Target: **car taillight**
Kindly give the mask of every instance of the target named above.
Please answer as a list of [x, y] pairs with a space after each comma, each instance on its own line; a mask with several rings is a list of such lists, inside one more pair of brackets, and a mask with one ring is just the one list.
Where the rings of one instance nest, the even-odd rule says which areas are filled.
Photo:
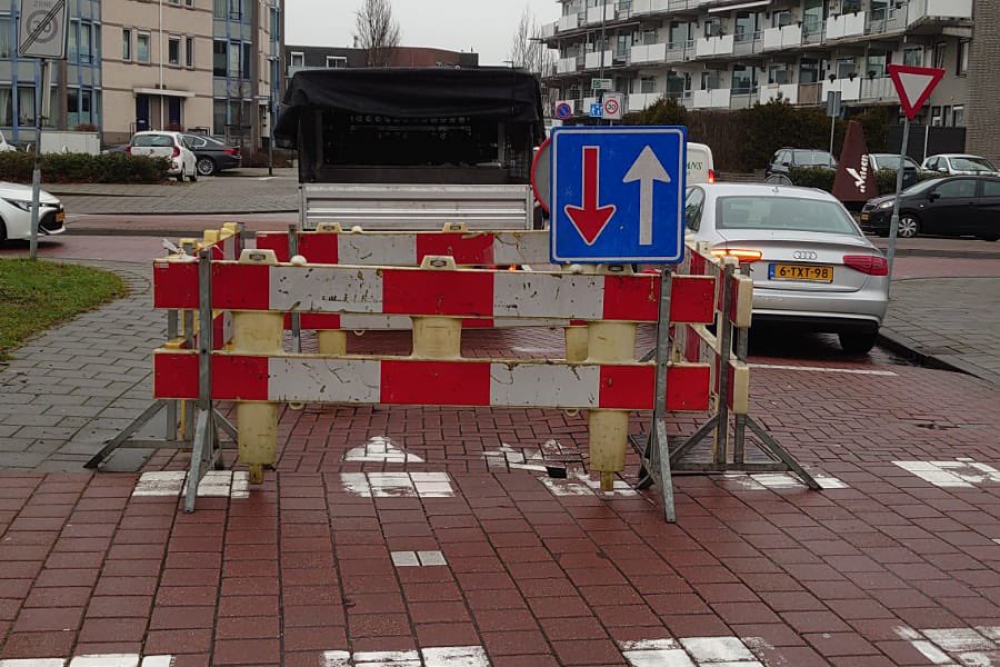
[[125, 149], [125, 153], [130, 156], [132, 155], [132, 147], [130, 146]]
[[180, 147], [174, 146], [172, 152], [172, 158], [176, 158], [180, 157], [181, 153]]
[[722, 248], [712, 249], [712, 255], [719, 258], [728, 257], [732, 257], [737, 258], [740, 263], [751, 263], [762, 259], [762, 252], [758, 250], [740, 249]]
[[888, 263], [886, 259], [880, 256], [862, 255], [848, 255], [843, 257], [843, 264], [862, 273], [873, 276], [888, 276]]
[[711, 185], [712, 184], [716, 183], [716, 174], [714, 170], [715, 169], [709, 169], [708, 174], [708, 181]]
[[239, 155], [239, 149], [230, 147], [231, 148], [226, 148], [224, 151], [226, 154], [234, 156]]

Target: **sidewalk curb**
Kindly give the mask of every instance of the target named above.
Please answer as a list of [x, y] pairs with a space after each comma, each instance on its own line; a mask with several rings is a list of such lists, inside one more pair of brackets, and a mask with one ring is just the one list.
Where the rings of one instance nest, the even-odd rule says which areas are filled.
[[953, 355], [931, 355], [923, 352], [920, 343], [908, 337], [886, 328], [879, 330], [878, 344], [883, 347], [902, 356], [915, 361], [928, 368], [960, 373], [972, 376], [1000, 387], [1000, 375], [994, 374], [968, 363]]

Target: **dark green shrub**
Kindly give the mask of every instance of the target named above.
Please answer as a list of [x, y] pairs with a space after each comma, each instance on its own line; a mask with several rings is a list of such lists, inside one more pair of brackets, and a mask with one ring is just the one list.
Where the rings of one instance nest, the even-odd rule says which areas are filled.
[[683, 126], [688, 125], [688, 119], [689, 115], [687, 109], [672, 98], [662, 98], [649, 107], [642, 111], [626, 115], [622, 123], [628, 125], [650, 125]]
[[[164, 158], [133, 157], [123, 153], [114, 153], [94, 156], [80, 153], [54, 153], [42, 155], [41, 166], [43, 183], [157, 183], [166, 180], [169, 163]], [[26, 183], [31, 182], [34, 159], [33, 153], [23, 152], [0, 153], [0, 180]]]
[[794, 185], [802, 187], [807, 187], [819, 189], [832, 193], [836, 176], [835, 170], [816, 167], [810, 168], [792, 168], [789, 172], [789, 177]]

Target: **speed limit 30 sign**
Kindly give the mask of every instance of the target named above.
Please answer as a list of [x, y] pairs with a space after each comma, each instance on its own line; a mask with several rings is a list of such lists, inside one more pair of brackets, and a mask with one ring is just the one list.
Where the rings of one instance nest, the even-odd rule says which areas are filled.
[[621, 120], [623, 116], [623, 95], [619, 93], [605, 95], [603, 103], [603, 118], [607, 120]]
[[18, 52], [21, 57], [57, 60], [65, 59], [66, 55], [69, 17], [68, 0], [20, 0], [20, 8], [18, 26]]

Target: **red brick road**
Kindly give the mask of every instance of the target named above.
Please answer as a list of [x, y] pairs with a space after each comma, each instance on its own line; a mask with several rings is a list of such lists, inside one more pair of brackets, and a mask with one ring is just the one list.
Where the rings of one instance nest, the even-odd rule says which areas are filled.
[[[482, 646], [493, 667], [625, 665], [628, 641], [729, 637], [707, 645], [754, 652], [735, 665], [776, 667], [926, 665], [951, 659], [957, 664], [1000, 664], [993, 629], [1000, 619], [1000, 476], [959, 463], [957, 486], [940, 487], [892, 462], [969, 459], [1000, 468], [1000, 391], [965, 376], [887, 363], [886, 357], [852, 362], [822, 350], [804, 363], [782, 341], [761, 346], [753, 383], [754, 413], [805, 464], [848, 485], [815, 493], [779, 480], [687, 476], [676, 481], [678, 525], [664, 524], [656, 492], [600, 498], [578, 479], [542, 482], [543, 473], [489, 464], [484, 455], [506, 444], [529, 455], [552, 437], [570, 452], [586, 450], [584, 419], [541, 410], [318, 409], [284, 413], [279, 470], [247, 498], [203, 498], [195, 515], [178, 513], [176, 497], [133, 497], [135, 474], [0, 476], [0, 659], [123, 653], [176, 656], [175, 665], [321, 665], [325, 651], [345, 651], [364, 664], [364, 652]], [[503, 346], [542, 355], [559, 337], [513, 333], [467, 335], [467, 354]], [[345, 461], [348, 451], [383, 436], [423, 462]], [[438, 552], [447, 565], [395, 567], [392, 552]], [[403, 349], [393, 335], [352, 342], [373, 349]], [[422, 486], [420, 473], [448, 473], [445, 486]], [[722, 665], [704, 658], [696, 641], [682, 644], [698, 664]], [[163, 455], [150, 468], [180, 468], [183, 460]], [[695, 427], [692, 418], [673, 424], [678, 433]], [[377, 473], [413, 473], [403, 482]], [[410, 486], [380, 492], [386, 482]], [[425, 667], [454, 664], [426, 659]]]

